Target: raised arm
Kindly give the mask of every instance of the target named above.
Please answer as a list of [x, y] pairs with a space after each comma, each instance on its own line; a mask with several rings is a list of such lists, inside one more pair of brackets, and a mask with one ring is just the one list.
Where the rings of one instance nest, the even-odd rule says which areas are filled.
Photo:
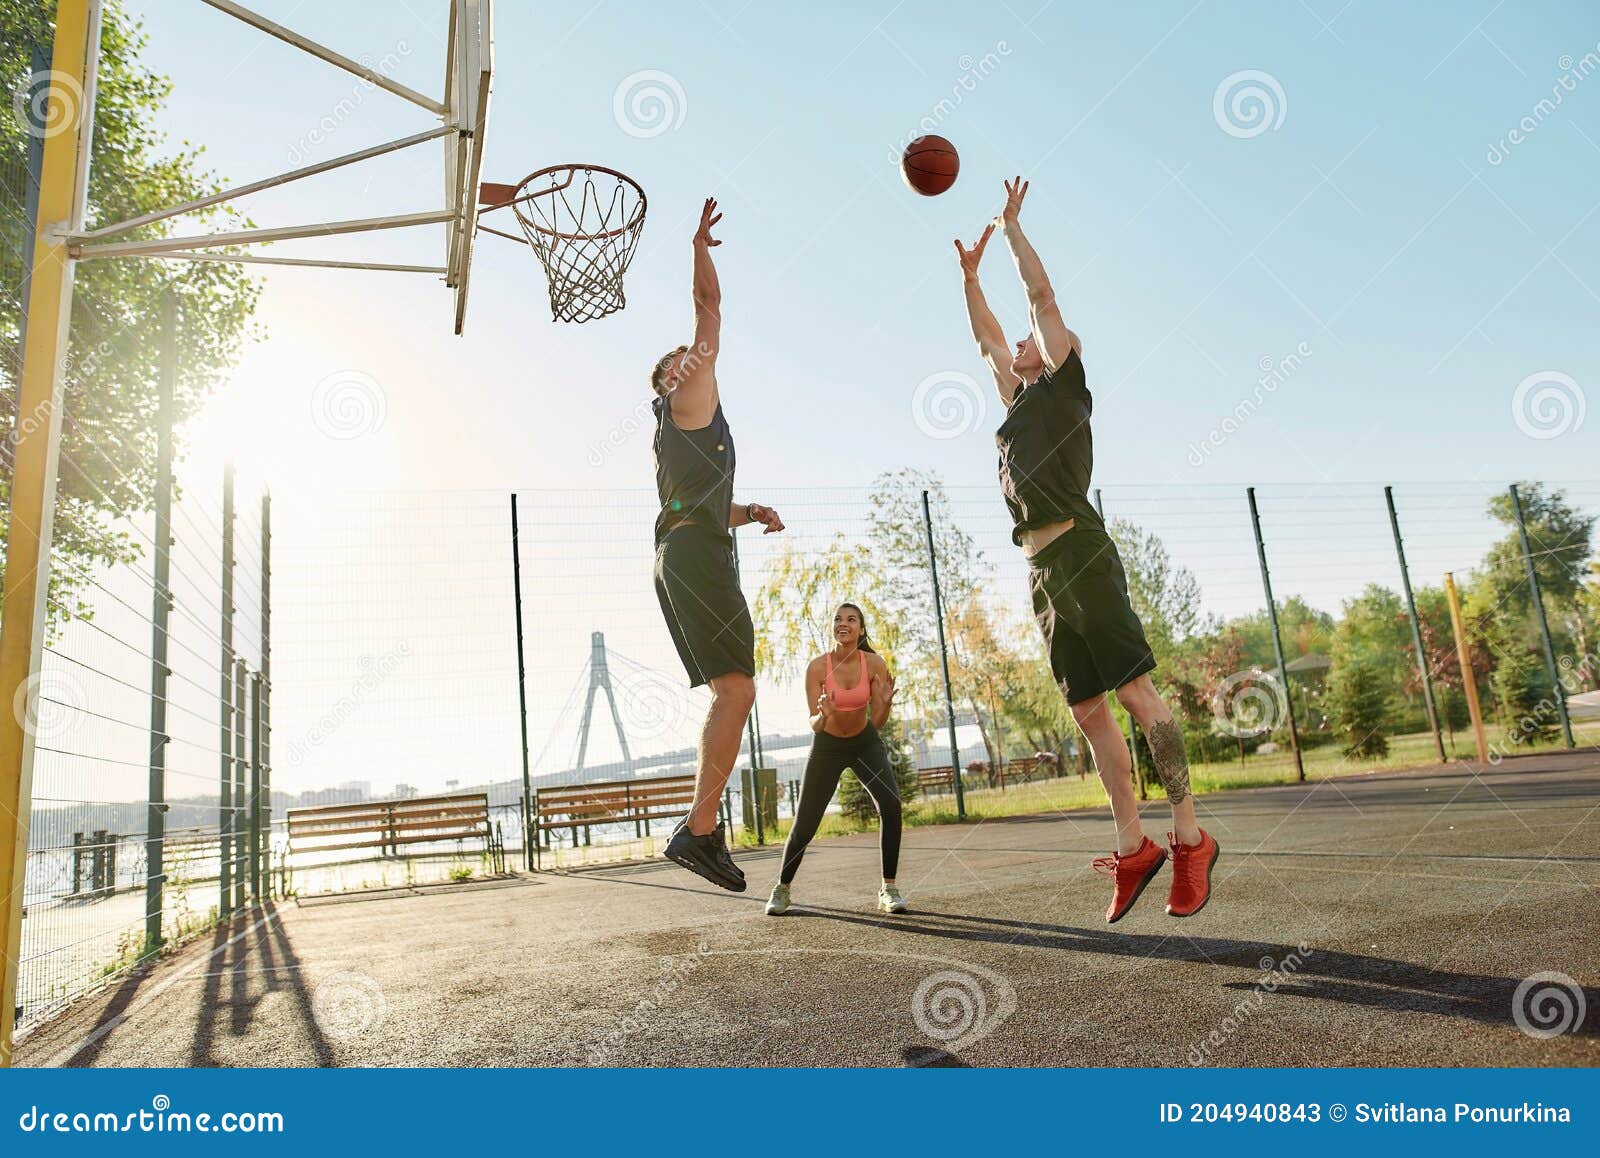
[[720, 347], [721, 297], [720, 282], [709, 250], [722, 243], [712, 238], [710, 231], [721, 219], [715, 199], [706, 198], [699, 225], [693, 239], [693, 271], [692, 292], [695, 316], [694, 344], [684, 355], [682, 375], [672, 397], [673, 417], [682, 427], [697, 428], [710, 423], [719, 400], [715, 368]]
[[1077, 336], [1066, 326], [1042, 262], [1021, 228], [1019, 219], [1021, 206], [1029, 185], [1019, 176], [1014, 181], [1006, 183], [1007, 201], [1001, 216], [1002, 233], [1011, 252], [1028, 297], [1032, 332], [1046, 369], [1052, 373], [1065, 361], [1074, 348], [1080, 348]]
[[992, 372], [1003, 400], [1009, 406], [1020, 380], [1012, 371], [1009, 344], [983, 293], [978, 273], [978, 266], [995, 226], [991, 223], [970, 250], [963, 247], [959, 239], [954, 242], [962, 270], [965, 300], [971, 329], [982, 355]]

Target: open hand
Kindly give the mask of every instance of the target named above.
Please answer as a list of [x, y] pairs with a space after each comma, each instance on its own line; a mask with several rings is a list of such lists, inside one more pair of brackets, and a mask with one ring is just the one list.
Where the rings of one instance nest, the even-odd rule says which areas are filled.
[[965, 249], [959, 239], [955, 239], [955, 245], [963, 272], [968, 275], [975, 275], [987, 244], [995, 228], [994, 224], [990, 223], [970, 249]]
[[699, 226], [693, 240], [695, 245], [704, 245], [708, 247], [714, 247], [720, 245], [721, 241], [711, 238], [710, 229], [721, 221], [722, 216], [717, 210], [717, 203], [715, 199], [707, 197], [704, 204]]
[[1005, 182], [1006, 195], [1006, 203], [1001, 214], [1001, 224], [1015, 224], [1018, 220], [1023, 201], [1029, 188], [1029, 183], [1019, 175], [1014, 180]]
[[763, 535], [784, 531], [785, 527], [778, 514], [773, 508], [757, 503], [750, 503], [747, 508], [747, 512], [752, 521], [759, 523], [764, 527]]
[[891, 672], [881, 677], [875, 673], [870, 678], [870, 693], [873, 699], [878, 702], [886, 709], [891, 706], [896, 692], [896, 682]]

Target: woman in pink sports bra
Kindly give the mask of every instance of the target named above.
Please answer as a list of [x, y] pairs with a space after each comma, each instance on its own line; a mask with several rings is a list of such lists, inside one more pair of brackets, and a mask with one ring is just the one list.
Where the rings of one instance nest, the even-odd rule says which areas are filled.
[[790, 908], [790, 887], [808, 844], [812, 840], [846, 767], [852, 769], [869, 793], [879, 813], [883, 881], [877, 899], [883, 912], [901, 913], [907, 906], [895, 883], [902, 824], [901, 803], [888, 752], [877, 730], [888, 717], [894, 693], [894, 680], [882, 658], [872, 649], [860, 607], [846, 602], [837, 609], [832, 630], [837, 646], [810, 662], [806, 675], [806, 700], [813, 708], [811, 723], [815, 736], [804, 774], [795, 820], [786, 842], [779, 884], [775, 885], [766, 908], [767, 915], [779, 915]]

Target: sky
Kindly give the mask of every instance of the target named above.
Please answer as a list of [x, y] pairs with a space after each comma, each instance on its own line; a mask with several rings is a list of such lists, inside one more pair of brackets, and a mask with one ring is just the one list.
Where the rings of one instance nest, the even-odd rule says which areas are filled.
[[[652, 360], [690, 336], [690, 242], [702, 198], [719, 198], [724, 335], [718, 375], [739, 448], [739, 496], [791, 499], [793, 542], [816, 543], [864, 516], [871, 478], [899, 465], [939, 471], [982, 530], [1011, 590], [1020, 583], [994, 485], [993, 431], [1002, 413], [968, 335], [952, 238], [971, 241], [1001, 206], [1006, 176], [1032, 181], [1022, 219], [1082, 345], [1095, 405], [1096, 482], [1171, 535], [1223, 611], [1260, 606], [1250, 541], [1237, 539], [1244, 484], [1273, 488], [1296, 506], [1296, 568], [1328, 608], [1372, 577], [1394, 583], [1378, 484], [1412, 485], [1427, 536], [1460, 521], [1441, 566], [1469, 566], [1495, 531], [1480, 519], [1484, 496], [1512, 479], [1594, 480], [1596, 367], [1600, 362], [1600, 16], [1584, 3], [1386, 5], [1368, 2], [1083, 4], [821, 3], [798, 9], [728, 0], [538, 4], [500, 0], [485, 179], [513, 182], [545, 164], [589, 160], [626, 171], [646, 189], [650, 208], [620, 314], [580, 326], [551, 322], [542, 273], [526, 246], [480, 237], [465, 336], [452, 335], [450, 294], [431, 276], [295, 269], [263, 271], [259, 341], [191, 429], [187, 478], [211, 479], [225, 456], [275, 494], [278, 732], [284, 743], [313, 734], [379, 658], [413, 650], [280, 785], [403, 778], [427, 787], [515, 768], [515, 695], [504, 521], [510, 491], [532, 495], [534, 556], [526, 572], [537, 750], [599, 628], [657, 681], [681, 682], [645, 582], [653, 468], [640, 409]], [[144, 60], [176, 85], [156, 124], [234, 184], [431, 127], [427, 113], [200, 5], [129, 0], [151, 38]], [[446, 3], [255, 2], [261, 13], [430, 93], [442, 90]], [[256, 225], [332, 220], [440, 208], [441, 152], [431, 144], [243, 201]], [[277, 246], [280, 254], [437, 263], [442, 227]], [[954, 141], [963, 165], [953, 190], [927, 199], [904, 187], [895, 155], [920, 126]], [[988, 297], [1010, 333], [1026, 326], [1021, 286], [997, 238], [982, 266]], [[1357, 505], [1365, 556], [1327, 544]], [[692, 700], [658, 730], [661, 744], [693, 734]]]

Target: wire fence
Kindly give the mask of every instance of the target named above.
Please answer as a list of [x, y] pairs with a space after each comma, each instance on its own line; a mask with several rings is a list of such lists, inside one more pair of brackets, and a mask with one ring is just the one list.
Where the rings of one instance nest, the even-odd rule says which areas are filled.
[[[159, 333], [137, 326], [127, 311], [80, 279], [61, 407], [57, 496], [41, 660], [11, 707], [31, 741], [32, 769], [18, 966], [18, 1025], [26, 1031], [76, 996], [158, 950], [209, 927], [269, 888], [266, 801], [270, 792], [270, 503], [260, 483], [198, 470], [178, 482], [172, 386], [177, 378], [173, 339], [183, 319], [169, 308]], [[8, 133], [0, 160], [0, 468], [9, 538], [12, 453], [18, 439], [52, 421], [51, 413], [21, 414], [18, 404], [34, 189], [27, 156], [37, 137]], [[132, 403], [144, 425], [115, 422], [79, 401], [78, 384], [95, 379], [132, 400], [140, 371], [121, 372], [124, 345], [145, 348], [162, 385], [154, 410]]]

